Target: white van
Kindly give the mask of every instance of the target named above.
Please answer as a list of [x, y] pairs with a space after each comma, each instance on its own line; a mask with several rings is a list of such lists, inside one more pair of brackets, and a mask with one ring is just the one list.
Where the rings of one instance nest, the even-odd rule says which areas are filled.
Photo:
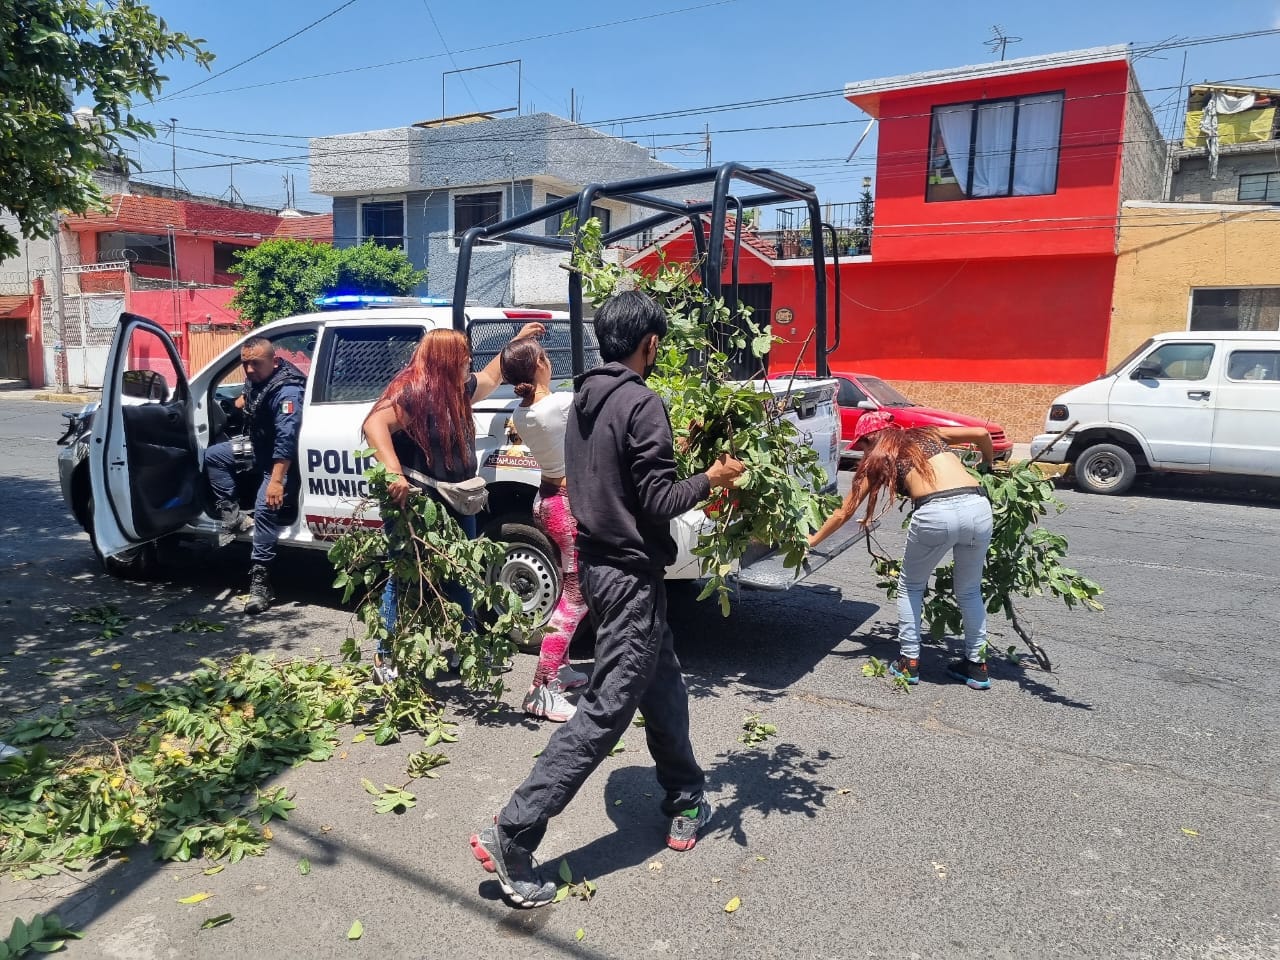
[[1140, 471], [1163, 471], [1280, 477], [1280, 332], [1169, 332], [1151, 337], [1103, 377], [1062, 394], [1052, 403], [1043, 433], [1033, 440], [1030, 453], [1044, 462], [1072, 464], [1078, 487], [1092, 493], [1117, 494], [1127, 491]]

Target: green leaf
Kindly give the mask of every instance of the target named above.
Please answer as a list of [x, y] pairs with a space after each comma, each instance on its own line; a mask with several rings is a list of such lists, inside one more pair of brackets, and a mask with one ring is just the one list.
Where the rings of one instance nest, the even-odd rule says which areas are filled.
[[234, 919], [232, 914], [227, 913], [208, 918], [200, 924], [200, 929], [211, 929], [229, 923]]
[[311, 870], [311, 865], [308, 858], [300, 858], [297, 865], [299, 874], [302, 876], [306, 876], [310, 874]]
[[362, 922], [357, 919], [352, 924], [347, 933], [347, 939], [350, 941], [358, 940], [362, 937], [364, 930]]
[[579, 928], [575, 933], [575, 941], [582, 941], [585, 937], [585, 931], [583, 928]]
[[559, 864], [558, 873], [561, 880], [566, 884], [573, 884], [573, 879], [572, 872], [566, 859], [562, 859]]

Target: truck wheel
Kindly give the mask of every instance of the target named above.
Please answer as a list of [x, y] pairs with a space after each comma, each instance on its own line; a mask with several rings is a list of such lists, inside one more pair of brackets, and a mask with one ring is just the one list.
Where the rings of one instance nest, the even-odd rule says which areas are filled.
[[542, 638], [541, 628], [549, 621], [559, 599], [561, 586], [557, 554], [550, 541], [538, 527], [522, 520], [498, 520], [485, 529], [484, 536], [504, 544], [505, 550], [503, 561], [489, 571], [489, 581], [506, 585], [521, 599], [525, 611], [534, 615], [536, 630], [530, 635], [511, 638], [524, 649], [536, 649]]
[[94, 531], [94, 505], [91, 495], [82, 501], [80, 515], [86, 518], [85, 526], [89, 536], [92, 550], [105, 571], [112, 576], [121, 579], [140, 581], [155, 579], [160, 571], [160, 565], [157, 544], [153, 542], [143, 544], [111, 557], [104, 556], [98, 547]]
[[1077, 485], [1085, 491], [1096, 494], [1116, 495], [1124, 493], [1132, 486], [1137, 474], [1135, 462], [1132, 455], [1122, 447], [1108, 443], [1100, 443], [1087, 448], [1075, 461], [1074, 469]]

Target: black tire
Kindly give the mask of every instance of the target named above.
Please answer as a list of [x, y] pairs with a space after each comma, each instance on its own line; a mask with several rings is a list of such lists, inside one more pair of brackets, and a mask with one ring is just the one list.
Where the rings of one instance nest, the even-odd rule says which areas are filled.
[[1123, 447], [1108, 443], [1100, 443], [1089, 447], [1076, 458], [1074, 472], [1077, 486], [1087, 492], [1106, 495], [1119, 495], [1129, 490], [1137, 476], [1137, 468], [1133, 456]]
[[535, 613], [536, 629], [531, 635], [512, 637], [521, 649], [536, 650], [542, 638], [541, 628], [549, 621], [560, 596], [561, 584], [558, 554], [548, 537], [537, 527], [525, 519], [502, 518], [490, 524], [483, 532], [487, 538], [505, 544], [505, 556], [501, 565], [489, 571], [489, 581], [506, 583], [522, 600], [526, 611]]
[[94, 506], [91, 494], [82, 501], [80, 515], [85, 517], [85, 526], [89, 536], [92, 550], [105, 572], [116, 578], [134, 581], [143, 581], [156, 579], [161, 569], [161, 564], [157, 542], [151, 542], [132, 548], [112, 557], [104, 556], [98, 546], [94, 530]]

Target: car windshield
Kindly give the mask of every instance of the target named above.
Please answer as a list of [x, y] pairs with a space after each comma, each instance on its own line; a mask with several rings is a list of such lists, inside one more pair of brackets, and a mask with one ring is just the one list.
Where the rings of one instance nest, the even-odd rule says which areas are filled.
[[1102, 379], [1114, 376], [1118, 373], [1132, 361], [1147, 350], [1154, 341], [1150, 337], [1135, 349], [1122, 360], [1105, 373], [1099, 376], [1098, 379]]
[[895, 408], [917, 406], [915, 404], [881, 379], [873, 377], [861, 377], [858, 381], [864, 391], [871, 395], [880, 406]]

